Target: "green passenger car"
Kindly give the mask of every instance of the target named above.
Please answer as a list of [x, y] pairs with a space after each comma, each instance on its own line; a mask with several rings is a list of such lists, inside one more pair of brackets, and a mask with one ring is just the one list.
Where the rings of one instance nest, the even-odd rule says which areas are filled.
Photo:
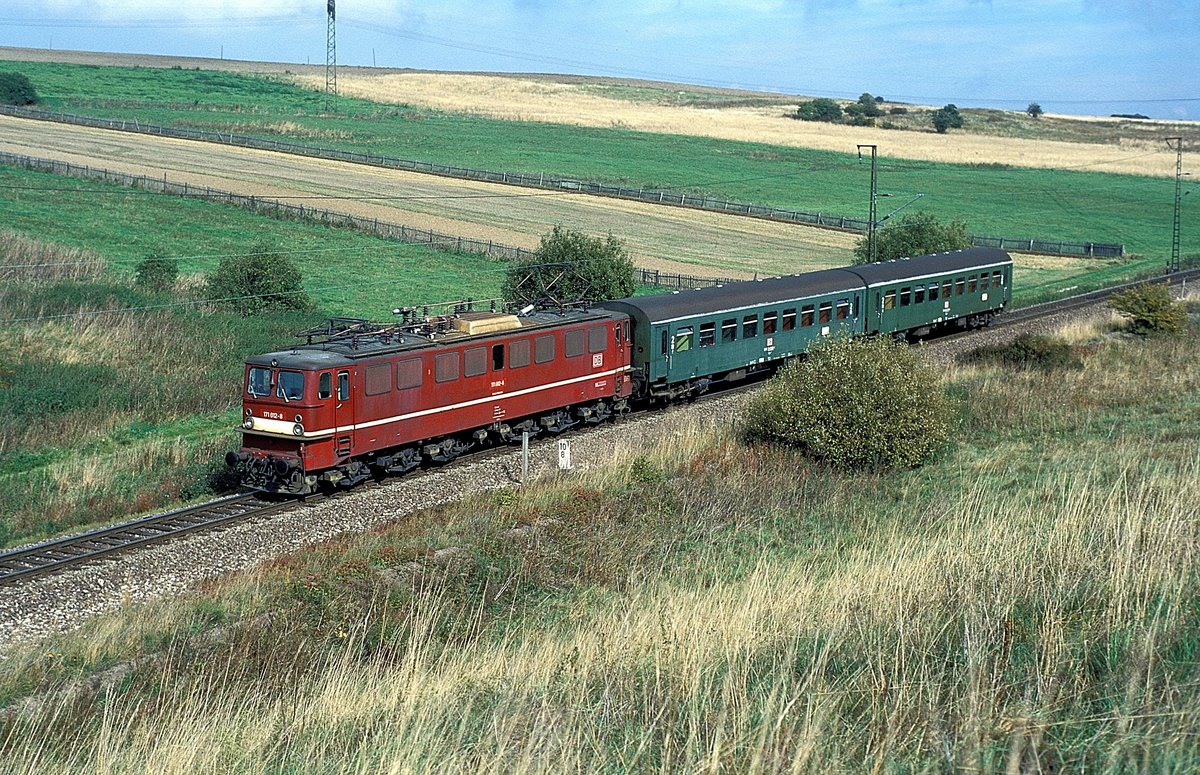
[[635, 395], [666, 399], [706, 389], [713, 382], [740, 380], [755, 372], [772, 369], [788, 358], [806, 351], [814, 341], [831, 336], [850, 336], [863, 331], [864, 281], [849, 270], [835, 269], [654, 296], [636, 297], [607, 302], [600, 306], [629, 314], [633, 320], [634, 337], [632, 361]]

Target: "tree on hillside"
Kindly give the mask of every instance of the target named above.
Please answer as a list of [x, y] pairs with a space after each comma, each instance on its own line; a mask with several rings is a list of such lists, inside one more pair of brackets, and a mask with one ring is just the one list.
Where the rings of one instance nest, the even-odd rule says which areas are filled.
[[873, 119], [883, 115], [883, 111], [879, 106], [878, 99], [869, 93], [863, 93], [856, 102], [849, 105], [845, 108], [845, 112], [851, 119], [854, 124], [862, 125], [873, 123]]
[[155, 254], [150, 254], [138, 263], [135, 269], [135, 283], [141, 287], [158, 292], [171, 291], [175, 286], [178, 275], [178, 263], [176, 259]]
[[935, 129], [938, 133], [946, 133], [949, 128], [961, 128], [964, 123], [963, 119], [955, 105], [951, 103], [939, 109], [933, 113], [931, 121]]
[[243, 315], [251, 315], [274, 309], [307, 310], [313, 306], [301, 284], [302, 274], [283, 254], [266, 245], [256, 245], [249, 253], [222, 258], [215, 272], [207, 280], [207, 295], [213, 300], [226, 305]]
[[[899, 222], [876, 232], [877, 256], [879, 261], [951, 251], [971, 247], [971, 242], [965, 221], [955, 221], [945, 224], [940, 223], [934, 215], [923, 211], [904, 215]], [[855, 263], [870, 263], [870, 248], [868, 238], [865, 234], [854, 247]]]
[[1043, 114], [1043, 110], [1038, 102], [1031, 102], [1026, 109], [1026, 113], [1032, 118], [1037, 119]]
[[826, 98], [819, 98], [814, 100], [801, 103], [798, 107], [796, 116], [799, 120], [834, 122], [840, 121], [843, 115], [843, 109], [836, 101]]
[[34, 86], [24, 74], [15, 72], [0, 72], [0, 104], [19, 105], [29, 105], [36, 104], [38, 99]]
[[1174, 334], [1183, 330], [1187, 322], [1187, 314], [1183, 304], [1172, 297], [1167, 283], [1156, 284], [1146, 283], [1112, 295], [1109, 299], [1109, 306], [1118, 312], [1129, 321], [1131, 330], [1139, 334]]
[[610, 234], [605, 238], [597, 238], [556, 225], [549, 234], [544, 236], [532, 257], [512, 264], [507, 271], [502, 290], [505, 299], [515, 304], [540, 303], [563, 304], [600, 301], [631, 296], [636, 289], [633, 262], [624, 244]]

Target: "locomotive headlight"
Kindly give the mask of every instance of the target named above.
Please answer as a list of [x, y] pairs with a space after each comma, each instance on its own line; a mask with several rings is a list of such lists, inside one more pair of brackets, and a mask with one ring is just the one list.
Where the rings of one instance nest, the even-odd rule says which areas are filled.
[[292, 431], [295, 436], [303, 436], [304, 432], [303, 424], [297, 423], [293, 426]]
[[248, 418], [242, 423], [242, 428], [249, 430], [253, 429], [253, 425], [254, 425], [253, 421], [250, 417], [246, 417]]

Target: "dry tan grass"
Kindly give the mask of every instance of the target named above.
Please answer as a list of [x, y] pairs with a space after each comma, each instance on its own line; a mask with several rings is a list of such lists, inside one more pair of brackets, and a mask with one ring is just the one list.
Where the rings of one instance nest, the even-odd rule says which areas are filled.
[[[542, 121], [600, 127], [618, 126], [635, 130], [710, 137], [852, 153], [860, 142], [878, 144], [884, 156], [952, 163], [999, 164], [1040, 168], [1088, 168], [1100, 171], [1173, 177], [1175, 158], [1160, 141], [1129, 139], [1117, 146], [1001, 137], [959, 133], [939, 134], [795, 121], [780, 107], [733, 107], [707, 108], [649, 104], [601, 96], [577, 84], [496, 76], [421, 72], [378, 75], [351, 73], [339, 76], [338, 89], [345, 94], [377, 101], [421, 106], [512, 120]], [[314, 75], [298, 75], [296, 81], [312, 88], [324, 88], [324, 80]], [[1195, 154], [1185, 154], [1193, 164]]]

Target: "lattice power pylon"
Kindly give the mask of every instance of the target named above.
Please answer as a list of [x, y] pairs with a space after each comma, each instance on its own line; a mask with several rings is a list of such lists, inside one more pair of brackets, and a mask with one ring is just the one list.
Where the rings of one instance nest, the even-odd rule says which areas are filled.
[[335, 112], [337, 96], [336, 69], [336, 45], [335, 22], [335, 0], [328, 0], [327, 9], [328, 20], [327, 41], [326, 86], [325, 109], [329, 112]]

